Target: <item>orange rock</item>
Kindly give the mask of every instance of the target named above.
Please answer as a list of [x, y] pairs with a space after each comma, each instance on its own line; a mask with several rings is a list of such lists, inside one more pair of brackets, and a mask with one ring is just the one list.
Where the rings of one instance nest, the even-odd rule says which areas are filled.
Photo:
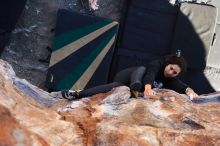
[[27, 82], [16, 77], [11, 68], [6, 62], [0, 60], [0, 125], [1, 129], [0, 134], [0, 145], [25, 145], [29, 146], [34, 145], [41, 146], [94, 146], [92, 145], [102, 146], [106, 145], [111, 146], [135, 146], [133, 145], [142, 146], [158, 145], [193, 146], [201, 145], [208, 146], [220, 146], [220, 130], [220, 103], [214, 103], [195, 104], [174, 91], [162, 89], [157, 91], [157, 96], [148, 98], [129, 98], [130, 94], [128, 87], [120, 87], [115, 89], [110, 92], [103, 94], [102, 93], [76, 101], [68, 101], [64, 99], [60, 99], [53, 97], [48, 93], [32, 85]]

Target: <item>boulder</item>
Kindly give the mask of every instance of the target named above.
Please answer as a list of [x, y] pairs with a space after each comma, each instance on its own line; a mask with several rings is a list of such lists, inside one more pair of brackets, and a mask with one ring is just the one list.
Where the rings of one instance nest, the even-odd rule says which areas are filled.
[[[145, 98], [131, 98], [129, 88], [124, 86], [116, 88], [107, 93], [102, 93], [89, 97], [78, 100], [70, 101], [60, 98], [28, 83], [26, 80], [20, 79], [16, 76], [12, 68], [7, 62], [0, 60], [0, 123], [1, 130], [0, 135], [0, 145], [48, 146], [59, 146], [63, 145], [68, 146], [90, 146], [94, 145], [99, 146], [155, 146], [159, 145], [168, 146], [172, 145], [179, 146], [193, 146], [197, 145], [212, 146], [216, 146], [220, 145], [220, 102], [208, 102], [199, 104], [193, 102], [181, 95], [171, 90], [163, 89], [158, 90], [156, 95]], [[219, 92], [210, 94], [219, 96]]]

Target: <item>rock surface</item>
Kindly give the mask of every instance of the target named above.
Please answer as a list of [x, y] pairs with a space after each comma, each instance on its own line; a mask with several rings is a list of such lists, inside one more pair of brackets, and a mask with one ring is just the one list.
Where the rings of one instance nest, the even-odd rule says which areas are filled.
[[212, 102], [201, 104], [196, 104], [185, 98], [176, 92], [169, 90], [158, 90], [157, 95], [146, 98], [130, 98], [130, 93], [128, 87], [119, 87], [107, 93], [98, 94], [89, 98], [85, 98], [77, 101], [68, 101], [55, 97], [24, 80], [17, 78], [10, 65], [4, 61], [0, 60], [0, 125], [1, 129], [0, 136], [0, 145], [42, 146], [94, 146], [161, 146], [159, 145], [168, 146], [220, 146], [220, 102]]

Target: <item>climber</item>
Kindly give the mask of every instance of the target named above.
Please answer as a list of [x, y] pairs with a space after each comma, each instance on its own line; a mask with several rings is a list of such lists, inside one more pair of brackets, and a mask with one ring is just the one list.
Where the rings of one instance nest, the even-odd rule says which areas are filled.
[[130, 87], [131, 93], [132, 93], [136, 96], [137, 96], [136, 91], [140, 91], [144, 92], [144, 97], [150, 96], [156, 94], [155, 90], [152, 89], [155, 88], [164, 88], [171, 89], [179, 93], [188, 95], [192, 98], [198, 97], [197, 93], [187, 85], [178, 79], [176, 78], [181, 75], [185, 72], [187, 68], [185, 59], [179, 55], [172, 55], [166, 56], [158, 60], [150, 61], [146, 67], [143, 66], [128, 68], [117, 73], [114, 79], [114, 81], [115, 82], [104, 85], [102, 85], [80, 91], [65, 90], [61, 91], [63, 97], [68, 99], [71, 100], [94, 95], [94, 94], [106, 92], [116, 87], [125, 85]]

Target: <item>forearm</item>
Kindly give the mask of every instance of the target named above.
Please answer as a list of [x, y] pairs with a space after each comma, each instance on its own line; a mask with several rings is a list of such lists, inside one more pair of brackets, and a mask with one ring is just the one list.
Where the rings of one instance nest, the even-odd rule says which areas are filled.
[[175, 78], [172, 79], [171, 78], [167, 84], [167, 88], [170, 89], [171, 89], [179, 93], [184, 94], [186, 93], [186, 90], [189, 86], [181, 81]]
[[150, 85], [154, 82], [157, 75], [159, 71], [162, 67], [162, 63], [158, 60], [156, 60], [151, 62], [147, 65], [147, 66], [144, 78], [143, 79], [143, 84], [145, 85], [150, 84]]

